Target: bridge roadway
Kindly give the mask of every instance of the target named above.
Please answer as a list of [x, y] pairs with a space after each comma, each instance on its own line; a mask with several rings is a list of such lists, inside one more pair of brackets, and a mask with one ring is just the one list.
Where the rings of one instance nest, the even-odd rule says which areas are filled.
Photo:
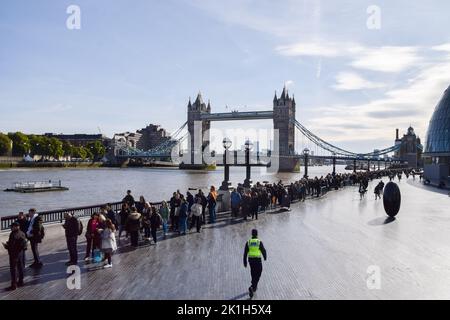
[[[419, 182], [404, 178], [399, 184], [402, 194], [402, 207], [397, 219], [389, 224], [386, 220], [381, 201], [375, 201], [372, 191], [376, 181], [371, 182], [366, 199], [360, 201], [356, 186], [331, 192], [319, 199], [293, 204], [291, 212], [261, 214], [259, 220], [245, 223], [232, 221], [224, 216], [213, 226], [208, 226], [200, 234], [194, 233], [161, 241], [155, 246], [145, 246], [133, 251], [124, 246], [113, 257], [113, 269], [89, 271], [82, 262], [81, 290], [67, 290], [64, 261], [68, 258], [61, 226], [47, 227], [47, 237], [41, 247], [41, 253], [45, 266], [38, 272], [26, 269], [26, 286], [13, 292], [0, 291], [0, 299], [246, 299], [250, 276], [249, 271], [242, 266], [243, 246], [253, 228], [257, 227], [268, 253], [258, 291], [254, 299], [450, 299], [450, 217], [448, 209], [449, 199], [447, 194], [427, 190]], [[366, 284], [368, 266], [379, 266], [381, 273], [381, 290], [369, 289]], [[10, 285], [7, 253], [2, 249], [0, 253], [0, 288]], [[79, 243], [80, 259], [86, 242]], [[31, 252], [27, 252], [27, 257], [31, 258]]]

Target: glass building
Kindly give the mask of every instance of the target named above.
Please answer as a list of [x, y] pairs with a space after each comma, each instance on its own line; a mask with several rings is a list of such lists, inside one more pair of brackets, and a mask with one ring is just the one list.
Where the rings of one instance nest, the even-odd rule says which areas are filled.
[[442, 187], [450, 187], [450, 86], [446, 91], [436, 107], [429, 124], [425, 146], [424, 159], [424, 178], [425, 182]]

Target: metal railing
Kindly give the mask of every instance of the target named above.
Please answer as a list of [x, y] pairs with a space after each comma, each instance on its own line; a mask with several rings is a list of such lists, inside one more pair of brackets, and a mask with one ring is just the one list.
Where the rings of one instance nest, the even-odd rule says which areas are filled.
[[[89, 217], [96, 212], [100, 212], [101, 208], [108, 204], [112, 210], [116, 212], [120, 211], [123, 202], [119, 202], [105, 203], [96, 205], [79, 207], [62, 209], [48, 211], [38, 212], [38, 213], [43, 219], [44, 224], [63, 222], [65, 213], [72, 213], [76, 217], [80, 218], [85, 217]], [[0, 231], [9, 230], [12, 223], [17, 220], [17, 215], [1, 217]], [[157, 207], [158, 211], [162, 204], [162, 202], [151, 203], [151, 205]]]

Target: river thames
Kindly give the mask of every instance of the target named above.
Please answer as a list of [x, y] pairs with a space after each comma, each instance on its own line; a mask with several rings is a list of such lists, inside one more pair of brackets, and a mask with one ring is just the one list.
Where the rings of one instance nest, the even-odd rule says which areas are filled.
[[[212, 185], [219, 187], [223, 179], [223, 168], [219, 168], [215, 171], [188, 171], [175, 169], [135, 168], [99, 168], [97, 169], [13, 169], [0, 171], [0, 190], [10, 188], [15, 182], [30, 181], [44, 181], [48, 180], [57, 181], [61, 180], [62, 185], [68, 187], [69, 191], [25, 194], [12, 192], [0, 192], [0, 216], [13, 215], [20, 211], [26, 211], [33, 206], [40, 211], [85, 206], [109, 202], [120, 201], [124, 196], [127, 189], [131, 189], [136, 201], [140, 195], [144, 195], [147, 201], [155, 202], [170, 198], [171, 194], [178, 189], [184, 194], [189, 188], [200, 188], [206, 191]], [[284, 182], [295, 181], [302, 177], [304, 173], [282, 173], [272, 174], [267, 172], [265, 168], [253, 168], [252, 173], [253, 182], [262, 181], [276, 182], [280, 180]], [[243, 182], [245, 178], [245, 167], [231, 167], [230, 172], [230, 180], [233, 186]], [[313, 166], [308, 168], [310, 177], [325, 175], [332, 171], [332, 166]], [[346, 172], [345, 166], [337, 165], [336, 172]]]

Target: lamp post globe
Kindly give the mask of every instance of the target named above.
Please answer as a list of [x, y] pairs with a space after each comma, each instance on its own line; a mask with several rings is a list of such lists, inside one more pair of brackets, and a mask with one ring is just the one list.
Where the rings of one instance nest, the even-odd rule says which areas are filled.
[[222, 142], [223, 144], [224, 149], [227, 150], [232, 146], [232, 144], [231, 140], [225, 137]]

